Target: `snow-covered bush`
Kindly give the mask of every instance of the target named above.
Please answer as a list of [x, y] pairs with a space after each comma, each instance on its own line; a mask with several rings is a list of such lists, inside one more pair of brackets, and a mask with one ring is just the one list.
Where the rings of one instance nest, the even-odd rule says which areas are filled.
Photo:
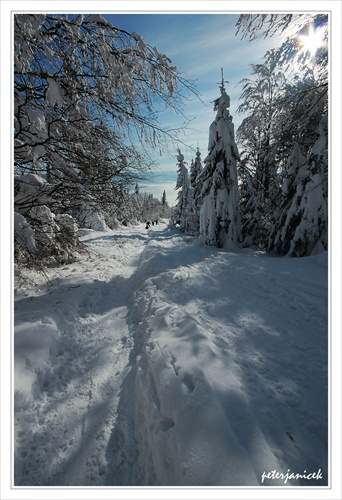
[[106, 231], [109, 229], [107, 225], [105, 220], [105, 216], [97, 206], [93, 203], [84, 203], [79, 209], [76, 213], [76, 216], [80, 227], [92, 229], [98, 231]]
[[79, 241], [78, 236], [78, 227], [75, 220], [69, 215], [63, 214], [55, 216], [47, 206], [41, 206], [33, 215], [30, 213], [25, 217], [15, 211], [14, 224], [14, 250], [15, 262], [20, 265], [31, 267], [39, 267], [50, 266], [73, 262], [76, 258], [76, 253], [81, 250], [82, 246]]
[[58, 228], [55, 235], [58, 257], [57, 261], [63, 263], [68, 263], [74, 261], [76, 258], [75, 252], [81, 250], [82, 246], [78, 238], [79, 228], [75, 219], [71, 215], [67, 214], [58, 214], [55, 218]]
[[42, 176], [35, 173], [29, 173], [21, 175], [14, 175], [14, 203], [17, 211], [23, 214], [27, 214], [35, 207], [36, 207], [53, 202], [53, 198], [51, 195], [51, 187]]
[[35, 233], [33, 228], [27, 221], [24, 216], [18, 213], [19, 212], [14, 212], [14, 257], [16, 262], [27, 265], [27, 264], [32, 265], [37, 250], [36, 243], [34, 235]]
[[82, 248], [78, 238], [78, 227], [76, 221], [71, 215], [60, 213], [56, 215], [47, 204], [54, 205], [54, 201], [50, 194], [54, 188], [37, 174], [28, 174], [15, 177], [15, 201], [14, 224], [14, 254], [16, 264], [27, 266], [37, 266], [54, 265], [74, 261], [76, 257], [75, 253]]

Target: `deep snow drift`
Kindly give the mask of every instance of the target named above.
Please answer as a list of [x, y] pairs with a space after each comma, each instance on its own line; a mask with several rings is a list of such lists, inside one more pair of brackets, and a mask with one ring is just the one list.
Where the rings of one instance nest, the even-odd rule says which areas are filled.
[[[29, 273], [15, 277], [20, 285], [15, 294], [15, 485], [161, 486], [319, 486], [328, 484], [328, 272], [327, 253], [301, 259], [274, 258], [260, 252], [244, 251], [233, 253], [206, 246], [169, 228], [164, 221], [146, 232], [144, 225], [105, 232], [87, 231], [83, 237], [89, 251], [77, 262], [50, 272], [48, 284], [44, 277]], [[310, 478], [284, 478], [286, 474], [316, 474]]]

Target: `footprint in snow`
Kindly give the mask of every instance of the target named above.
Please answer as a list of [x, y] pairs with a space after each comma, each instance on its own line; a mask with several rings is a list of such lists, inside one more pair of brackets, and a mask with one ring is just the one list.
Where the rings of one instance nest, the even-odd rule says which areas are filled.
[[185, 394], [190, 394], [194, 391], [196, 384], [196, 380], [192, 374], [187, 373], [183, 375], [182, 386], [183, 392], [187, 393]]

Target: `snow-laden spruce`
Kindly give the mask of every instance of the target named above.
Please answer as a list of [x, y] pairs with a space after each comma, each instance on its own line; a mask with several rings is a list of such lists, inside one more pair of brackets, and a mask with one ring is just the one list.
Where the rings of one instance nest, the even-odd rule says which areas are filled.
[[194, 217], [193, 200], [193, 189], [191, 185], [188, 170], [184, 161], [184, 157], [179, 148], [177, 152], [178, 168], [178, 175], [175, 189], [178, 190], [177, 200], [177, 204], [174, 211], [174, 220], [179, 226], [182, 231], [188, 231], [193, 229], [194, 222], [193, 221]]
[[299, 144], [295, 143], [292, 154], [288, 157], [286, 176], [283, 186], [283, 193], [280, 206], [275, 216], [274, 229], [270, 236], [268, 250], [275, 251], [280, 254], [299, 257], [316, 253], [326, 250], [328, 245], [328, 178], [327, 167], [328, 163], [327, 154], [327, 128], [326, 117], [323, 117], [320, 124], [317, 139], [307, 157], [302, 155]]
[[[304, 256], [327, 249], [328, 213], [328, 62], [328, 16], [319, 14], [277, 15], [245, 15], [241, 16], [237, 25], [243, 36], [252, 40], [261, 36], [269, 36], [278, 30], [284, 30], [284, 41], [281, 46], [266, 53], [263, 64], [252, 65], [252, 77], [241, 80], [242, 90], [238, 112], [245, 116], [236, 133], [240, 148], [239, 180], [243, 246], [263, 249], [283, 255]], [[299, 37], [307, 32], [312, 26], [319, 29], [320, 43], [314, 52], [305, 47], [298, 51], [293, 49]]]
[[200, 150], [198, 146], [197, 148], [195, 161], [192, 161], [190, 172], [190, 184], [192, 189], [193, 205], [193, 209], [192, 226], [194, 234], [199, 234], [200, 222], [200, 194], [201, 188], [200, 175], [203, 169]]
[[206, 244], [228, 249], [233, 248], [240, 242], [241, 234], [241, 229], [237, 172], [237, 160], [239, 156], [238, 149], [234, 137], [234, 127], [229, 110], [230, 104], [230, 99], [225, 90], [222, 70], [221, 96], [214, 103], [214, 108], [217, 112], [216, 117], [209, 130], [209, 153], [204, 161], [205, 166], [197, 181], [201, 183], [200, 202], [200, 236]]
[[195, 187], [197, 178], [202, 171], [203, 169], [201, 158], [201, 154], [199, 148], [200, 147], [197, 147], [196, 156], [195, 160], [193, 161], [192, 162], [190, 170], [190, 182], [191, 186]]

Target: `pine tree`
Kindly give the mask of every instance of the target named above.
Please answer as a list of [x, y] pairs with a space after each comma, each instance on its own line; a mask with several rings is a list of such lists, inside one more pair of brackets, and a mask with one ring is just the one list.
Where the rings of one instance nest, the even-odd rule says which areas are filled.
[[[244, 147], [240, 183], [244, 244], [262, 244], [268, 251], [283, 255], [300, 257], [327, 249], [328, 239], [328, 81], [328, 18], [327, 14], [263, 15], [241, 15], [237, 27], [244, 37], [254, 39], [284, 31], [282, 46], [266, 53], [264, 65], [253, 65], [253, 72], [257, 81], [245, 80], [242, 96], [245, 100], [239, 109], [248, 113], [237, 133]], [[305, 38], [312, 28], [316, 29], [320, 39], [316, 51], [304, 46], [298, 51], [298, 40]]]
[[166, 194], [165, 190], [163, 191], [162, 200], [162, 204], [163, 206], [167, 205]]
[[200, 175], [203, 169], [201, 158], [201, 154], [198, 146], [197, 148], [196, 157], [195, 161], [192, 162], [190, 174], [190, 182], [192, 191], [193, 205], [192, 231], [199, 234], [200, 224], [200, 200], [199, 196], [201, 191]]
[[200, 201], [200, 235], [206, 244], [227, 248], [234, 248], [240, 242], [241, 234], [241, 229], [238, 194], [237, 167], [238, 151], [234, 137], [234, 127], [229, 110], [230, 104], [230, 99], [226, 92], [224, 84], [223, 70], [221, 70], [222, 78], [220, 89], [222, 95], [214, 101], [214, 108], [217, 112], [216, 117], [209, 130], [209, 153], [204, 161], [205, 166], [197, 181], [201, 184]]
[[201, 158], [201, 154], [199, 150], [199, 146], [198, 148], [197, 146], [196, 157], [195, 161], [192, 160], [192, 162], [190, 170], [190, 180], [191, 186], [195, 186], [197, 178], [203, 169]]
[[252, 65], [252, 79], [245, 78], [239, 83], [244, 85], [241, 96], [242, 102], [238, 108], [238, 113], [243, 113], [245, 117], [237, 131], [237, 139], [242, 146], [240, 155], [241, 159], [241, 166], [239, 170], [243, 204], [241, 213], [242, 219], [242, 231], [243, 245], [265, 248], [267, 237], [267, 229], [276, 197], [279, 191], [278, 171], [281, 167], [279, 160], [284, 157], [284, 149], [286, 145], [281, 141], [277, 141], [277, 135], [280, 129], [278, 113], [279, 109], [278, 100], [283, 97], [284, 76], [271, 58], [268, 63]]
[[258, 195], [258, 190], [256, 184], [256, 179], [246, 167], [245, 163], [243, 160], [240, 165], [239, 180], [239, 193], [241, 217], [242, 229], [242, 246], [255, 249], [264, 248], [264, 232], [265, 232], [262, 214], [262, 209], [260, 205], [260, 199]]
[[193, 212], [192, 198], [192, 194], [189, 177], [188, 170], [186, 166], [184, 161], [184, 157], [179, 148], [177, 151], [178, 153], [177, 157], [178, 163], [178, 174], [177, 181], [175, 189], [179, 190], [177, 198], [177, 205], [174, 213], [176, 221], [179, 224], [182, 231], [188, 231], [191, 227], [191, 223]]
[[328, 162], [327, 155], [327, 128], [326, 117], [323, 117], [319, 129], [319, 134], [307, 158], [301, 154], [299, 144], [295, 143], [292, 154], [288, 157], [287, 173], [283, 186], [283, 199], [276, 217], [277, 221], [270, 236], [268, 250], [280, 254], [299, 257], [326, 250], [328, 245], [328, 179], [327, 166]]
[[277, 198], [276, 210], [272, 214], [269, 225], [271, 229], [267, 244], [268, 250], [279, 254], [300, 257], [316, 252], [327, 250], [328, 212], [328, 90], [326, 79], [322, 71], [321, 75], [317, 75], [316, 69], [308, 67], [304, 79], [296, 77], [293, 82], [288, 84], [282, 97], [278, 112], [278, 133], [276, 137], [276, 141], [286, 162], [282, 169], [280, 181], [280, 192]]

